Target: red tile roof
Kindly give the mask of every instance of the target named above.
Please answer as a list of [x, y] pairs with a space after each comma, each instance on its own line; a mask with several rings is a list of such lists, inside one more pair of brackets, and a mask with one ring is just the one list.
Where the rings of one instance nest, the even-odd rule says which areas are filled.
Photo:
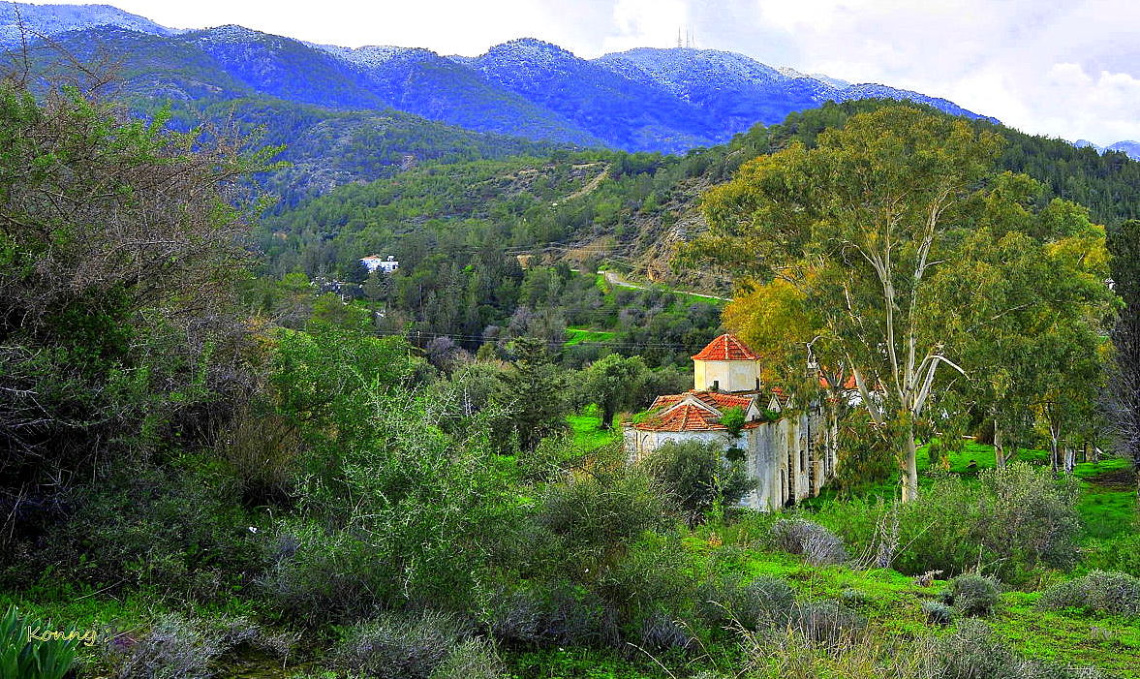
[[740, 339], [731, 334], [727, 333], [716, 338], [697, 354], [691, 357], [695, 360], [718, 361], [733, 360], [757, 360], [758, 356], [751, 351]]
[[[727, 427], [719, 423], [724, 410], [731, 407], [739, 407], [747, 411], [755, 397], [751, 395], [738, 395], [715, 392], [702, 392], [690, 391], [683, 394], [658, 396], [650, 408], [652, 413], [644, 422], [634, 425], [636, 429], [647, 431], [726, 431]], [[749, 421], [744, 428], [750, 428], [759, 424]], [[687, 397], [691, 397], [697, 402], [683, 403]]]
[[716, 413], [692, 404], [682, 404], [644, 422], [637, 427], [644, 430], [678, 432], [683, 431], [703, 431], [726, 430], [726, 427], [718, 422], [719, 417]]
[[[854, 375], [850, 375], [844, 380], [843, 389], [848, 390], [856, 390], [858, 387], [857, 382]], [[829, 380], [825, 377], [821, 376], [819, 380], [820, 386], [825, 389], [831, 387]]]
[[680, 402], [687, 396], [691, 395], [707, 405], [721, 411], [731, 407], [740, 407], [746, 411], [754, 399], [754, 395], [744, 395], [705, 391], [700, 392], [691, 390], [683, 394], [666, 395], [658, 396], [652, 404], [650, 410], [666, 407]]

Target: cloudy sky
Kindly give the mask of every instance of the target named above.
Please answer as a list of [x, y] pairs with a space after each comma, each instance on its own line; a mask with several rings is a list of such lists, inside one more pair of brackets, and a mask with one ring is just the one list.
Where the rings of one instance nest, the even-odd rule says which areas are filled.
[[186, 28], [233, 24], [310, 41], [351, 46], [374, 44], [427, 47], [443, 54], [477, 55], [494, 44], [517, 37], [538, 37], [587, 58], [638, 46], [675, 47], [679, 29], [692, 35], [695, 47], [738, 51], [768, 64], [860, 82], [879, 82], [949, 99], [969, 109], [998, 118], [1024, 131], [1074, 140], [1084, 138], [1102, 145], [1125, 139], [1140, 139], [1140, 4], [1133, 0], [326, 0], [302, 3], [289, 0], [102, 0], [171, 27]]

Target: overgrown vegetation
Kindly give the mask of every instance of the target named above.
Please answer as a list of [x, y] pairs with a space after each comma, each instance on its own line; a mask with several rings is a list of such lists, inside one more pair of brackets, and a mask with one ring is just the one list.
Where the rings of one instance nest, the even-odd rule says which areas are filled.
[[[592, 274], [596, 266], [521, 265], [498, 244], [536, 241], [632, 214], [621, 193], [644, 183], [644, 205], [665, 180], [736, 164], [725, 149], [681, 159], [619, 155], [575, 171], [587, 157], [565, 157], [530, 175], [527, 160], [507, 161], [492, 173], [474, 165], [404, 175], [406, 184], [351, 188], [395, 212], [356, 231], [346, 222], [317, 235], [318, 214], [336, 201], [314, 202], [281, 242], [279, 279], [246, 277], [241, 237], [248, 215], [234, 208], [240, 176], [267, 160], [205, 137], [123, 119], [71, 92], [42, 105], [9, 84], [0, 97], [0, 131], [10, 152], [0, 158], [0, 442], [3, 446], [0, 606], [20, 606], [3, 621], [3, 676], [38, 676], [11, 663], [55, 654], [54, 667], [92, 677], [222, 677], [241, 666], [299, 676], [499, 677], [516, 676], [1088, 677], [1102, 670], [1135, 677], [1140, 640], [1136, 617], [1136, 527], [1122, 502], [1089, 502], [1124, 464], [1087, 461], [1058, 476], [1040, 452], [1012, 453], [1007, 465], [966, 463], [995, 453], [986, 445], [937, 450], [911, 503], [863, 494], [889, 485], [891, 439], [859, 440], [873, 425], [845, 422], [849, 459], [878, 454], [849, 477], [844, 500], [829, 495], [790, 515], [768, 516], [735, 507], [753, 482], [717, 445], [668, 445], [631, 465], [612, 426], [623, 413], [692, 384], [680, 365], [720, 324], [717, 307], [657, 290], [623, 290]], [[363, 280], [364, 304], [320, 294], [286, 259], [295, 237], [312, 246], [339, 238], [359, 251], [315, 263], [335, 267], [389, 241], [367, 241], [373, 226], [398, 223], [400, 245], [420, 244], [401, 264], [404, 274]], [[606, 172], [590, 214], [544, 205], [554, 194], [508, 195], [494, 178], [507, 165], [527, 181], [578, 187]], [[559, 322], [613, 333], [613, 346], [564, 347]], [[28, 640], [34, 617], [58, 632], [90, 631], [91, 645]], [[431, 212], [480, 204], [490, 212], [479, 224], [432, 223]], [[408, 341], [409, 327], [441, 339], [468, 327], [453, 343]], [[474, 192], [448, 194], [459, 178]]]

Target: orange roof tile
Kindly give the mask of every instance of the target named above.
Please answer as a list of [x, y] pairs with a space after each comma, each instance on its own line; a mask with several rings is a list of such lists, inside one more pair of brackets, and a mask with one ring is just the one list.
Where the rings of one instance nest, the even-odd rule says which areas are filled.
[[691, 395], [707, 405], [722, 411], [726, 408], [739, 407], [747, 410], [755, 398], [753, 395], [744, 395], [705, 391], [697, 391], [691, 390], [683, 394], [663, 395], [657, 397], [648, 409], [653, 410], [679, 403], [687, 396]]
[[[667, 395], [659, 396], [650, 407], [651, 415], [643, 422], [634, 426], [639, 430], [658, 431], [724, 431], [728, 429], [718, 422], [726, 408], [739, 407], [747, 411], [755, 397], [714, 392], [689, 391], [683, 394]], [[687, 397], [692, 397], [697, 402], [683, 403]], [[750, 422], [744, 426], [750, 428], [759, 424]]]
[[[858, 388], [857, 382], [854, 375], [848, 375], [844, 381], [843, 385], [843, 389], [848, 390], [854, 390]], [[825, 389], [831, 386], [830, 382], [826, 377], [821, 375], [819, 382], [820, 386]]]
[[637, 428], [646, 430], [675, 432], [686, 431], [702, 431], [723, 430], [727, 428], [718, 422], [719, 417], [711, 411], [691, 404], [682, 404], [644, 422]]
[[691, 357], [695, 360], [720, 361], [731, 360], [757, 360], [758, 356], [751, 351], [740, 339], [731, 334], [727, 333], [716, 338], [697, 354]]
[[753, 401], [754, 397], [750, 395], [746, 396], [740, 395], [705, 391], [707, 392], [689, 392], [704, 403], [722, 411], [727, 408], [738, 407], [747, 410]]

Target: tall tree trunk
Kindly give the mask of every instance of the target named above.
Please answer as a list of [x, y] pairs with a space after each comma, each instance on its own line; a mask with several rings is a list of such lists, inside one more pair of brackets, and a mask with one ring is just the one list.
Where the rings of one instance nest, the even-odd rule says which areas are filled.
[[902, 495], [902, 501], [907, 502], [918, 498], [917, 449], [913, 424], [908, 424], [906, 430], [906, 443], [905, 476], [903, 480]]
[[998, 468], [1004, 467], [1006, 463], [1005, 453], [1002, 441], [1000, 425], [995, 417], [994, 424], [994, 437], [993, 437], [995, 453], [995, 463]]

